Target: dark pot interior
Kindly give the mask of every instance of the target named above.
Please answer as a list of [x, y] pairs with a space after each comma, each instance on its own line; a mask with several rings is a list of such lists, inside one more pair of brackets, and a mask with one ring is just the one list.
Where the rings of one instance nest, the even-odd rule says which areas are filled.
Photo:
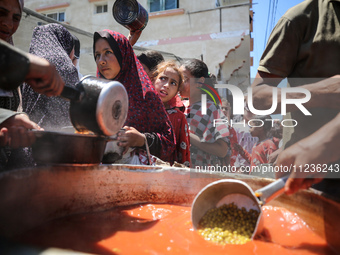
[[107, 140], [105, 137], [93, 135], [77, 134], [72, 134], [59, 132], [39, 131], [34, 131], [36, 135], [36, 140], [32, 147], [33, 157], [38, 164], [99, 164], [102, 160]]

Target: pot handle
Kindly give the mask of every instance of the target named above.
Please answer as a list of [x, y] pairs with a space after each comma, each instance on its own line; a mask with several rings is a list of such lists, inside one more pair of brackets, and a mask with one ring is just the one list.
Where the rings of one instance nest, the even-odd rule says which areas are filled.
[[61, 96], [66, 99], [68, 99], [72, 101], [78, 101], [80, 100], [81, 92], [77, 89], [74, 87], [70, 87], [72, 86], [65, 85], [63, 91], [61, 92]]
[[262, 201], [263, 205], [267, 203], [278, 196], [284, 193], [284, 187], [286, 182], [289, 177], [289, 175], [282, 177], [268, 185], [255, 191], [256, 198], [257, 196], [259, 200]]

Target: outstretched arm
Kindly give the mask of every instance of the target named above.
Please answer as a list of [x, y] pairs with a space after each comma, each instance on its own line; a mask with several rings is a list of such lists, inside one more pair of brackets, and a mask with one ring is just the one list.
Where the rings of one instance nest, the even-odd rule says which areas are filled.
[[190, 143], [195, 146], [199, 148], [201, 150], [213, 155], [215, 155], [222, 158], [226, 156], [228, 151], [228, 146], [226, 142], [221, 139], [221, 138], [212, 143], [205, 142], [201, 142], [198, 136], [192, 133], [190, 133]]
[[142, 32], [141, 30], [132, 31], [130, 30], [128, 37], [127, 37], [132, 47], [136, 42], [137, 42]]
[[24, 52], [1, 40], [0, 41], [0, 51], [3, 54], [0, 60], [0, 75], [1, 79], [0, 86], [2, 89], [9, 90], [16, 89], [25, 80], [36, 92], [51, 96], [61, 95], [60, 94], [64, 86], [64, 82], [54, 66], [46, 60], [31, 54]]
[[[340, 108], [340, 74], [332, 77], [313, 83], [306, 84], [299, 87], [308, 90], [311, 94], [311, 99], [307, 102], [303, 104], [306, 109], [320, 107], [338, 109]], [[264, 72], [259, 71], [252, 85], [252, 89], [253, 103], [254, 107], [259, 110], [266, 110], [271, 108], [272, 104], [272, 88], [277, 86], [283, 78], [277, 75], [271, 74]], [[305, 94], [297, 92], [292, 92], [287, 94], [287, 99], [298, 99], [305, 98]], [[278, 98], [276, 111], [274, 113], [281, 113], [281, 89], [277, 87], [278, 93]], [[287, 104], [287, 112], [295, 111], [299, 109], [293, 104]]]
[[[308, 167], [311, 170], [312, 165], [323, 168], [325, 165], [328, 170], [327, 164], [335, 161], [340, 158], [339, 152], [340, 144], [340, 112], [336, 117], [313, 134], [289, 147], [279, 154], [276, 164], [278, 166], [295, 166], [296, 171], [293, 171], [286, 183], [285, 188], [287, 194], [292, 194], [301, 189], [307, 188], [316, 183], [321, 181], [326, 173], [321, 173], [319, 171], [302, 171]], [[284, 173], [279, 173], [278, 177], [282, 176]]]
[[44, 59], [31, 54], [27, 54], [30, 64], [28, 74], [26, 75], [25, 80], [32, 88], [32, 89], [41, 94], [45, 94], [47, 96], [55, 96], [60, 95], [63, 89], [65, 84], [61, 77], [57, 71], [54, 65], [53, 65]]

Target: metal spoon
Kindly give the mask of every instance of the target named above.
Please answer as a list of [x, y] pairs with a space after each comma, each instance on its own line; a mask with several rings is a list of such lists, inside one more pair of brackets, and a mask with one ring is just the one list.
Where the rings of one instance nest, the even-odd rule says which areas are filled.
[[251, 209], [259, 211], [259, 216], [257, 220], [256, 226], [252, 235], [252, 240], [256, 234], [261, 232], [263, 228], [262, 213], [261, 206], [267, 203], [271, 200], [284, 193], [284, 186], [289, 176], [287, 176], [277, 180], [274, 182], [254, 192], [247, 183], [238, 180], [230, 179], [225, 179], [216, 181], [209, 184], [200, 191], [196, 196], [193, 202], [191, 210], [191, 219], [195, 230], [197, 230], [201, 219], [207, 211], [213, 208], [219, 207], [224, 204], [229, 204], [233, 202], [239, 208], [245, 207], [247, 211]]

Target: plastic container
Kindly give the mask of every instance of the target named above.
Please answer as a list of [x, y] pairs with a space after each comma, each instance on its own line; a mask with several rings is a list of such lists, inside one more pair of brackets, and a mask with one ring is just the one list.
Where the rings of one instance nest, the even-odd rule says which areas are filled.
[[116, 0], [113, 6], [112, 11], [113, 16], [116, 21], [128, 29], [132, 31], [136, 31], [138, 30], [142, 31], [146, 26], [148, 22], [148, 12], [135, 0]]

